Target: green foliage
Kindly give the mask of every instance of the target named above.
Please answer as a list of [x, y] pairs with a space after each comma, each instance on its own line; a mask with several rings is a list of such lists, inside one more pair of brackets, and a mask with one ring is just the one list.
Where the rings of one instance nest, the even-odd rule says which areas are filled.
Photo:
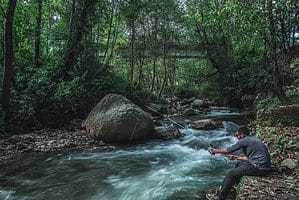
[[211, 66], [209, 62], [205, 60], [187, 59], [182, 59], [177, 61], [177, 77], [180, 81], [177, 86], [169, 86], [165, 91], [167, 95], [173, 95], [189, 97], [195, 96], [200, 97], [215, 97], [217, 93], [217, 83], [215, 83], [215, 70]]
[[206, 82], [199, 85], [190, 83], [183, 84], [183, 85], [167, 87], [165, 90], [166, 94], [169, 96], [176, 96], [186, 98], [197, 97], [204, 98], [211, 97], [211, 98], [215, 96], [216, 91], [214, 86], [207, 82]]
[[280, 125], [287, 126], [298, 126], [299, 122], [299, 105], [280, 106], [281, 104], [277, 98], [267, 98], [259, 103], [258, 108], [259, 108], [257, 112], [257, 121], [260, 125], [267, 126], [276, 126]]
[[[100, 1], [82, 0], [77, 1], [74, 8], [73, 1], [49, 0], [43, 2], [40, 42], [40, 65], [38, 69], [33, 63], [35, 52], [35, 35], [37, 8], [37, 1], [18, 1], [14, 21], [14, 61], [14, 69], [11, 92], [12, 111], [25, 118], [36, 117], [43, 112], [54, 113], [57, 121], [67, 122], [70, 118], [79, 117], [84, 118], [93, 106], [107, 93], [119, 93], [138, 103], [144, 100], [159, 101], [160, 96], [174, 95], [188, 97], [212, 98], [221, 95], [225, 98], [239, 98], [245, 94], [255, 94], [271, 87], [273, 78], [273, 71], [269, 49], [269, 20], [263, 1], [217, 1], [195, 0], [184, 1], [168, 0], [163, 1], [155, 0], [150, 1], [136, 0], [113, 1], [107, 0]], [[294, 1], [276, 1], [273, 7], [275, 25], [275, 37], [278, 49], [282, 51], [283, 31], [282, 20], [284, 20], [286, 35], [292, 35], [292, 31], [298, 29], [298, 20], [295, 16], [297, 11]], [[67, 46], [70, 41], [80, 39], [73, 66], [68, 72], [71, 78], [61, 82], [61, 72], [64, 61], [62, 56], [68, 54]], [[0, 23], [0, 35], [4, 37], [5, 12], [9, 0], [2, 0], [0, 4], [1, 8]], [[274, 107], [281, 104], [275, 98], [262, 100], [258, 105], [259, 110], [270, 106]], [[73, 26], [73, 10], [80, 16], [87, 12], [86, 24], [75, 23], [79, 27]], [[4, 45], [0, 45], [0, 74], [4, 73]], [[71, 37], [75, 27], [79, 29], [81, 34]], [[293, 102], [299, 102], [299, 94], [293, 94]], [[192, 54], [184, 57], [185, 52]], [[130, 69], [133, 74], [131, 78]]]
[[166, 89], [168, 95], [171, 96], [177, 96], [183, 98], [197, 97], [198, 95], [198, 89], [195, 85], [191, 86], [186, 84], [187, 85], [182, 85], [174, 87], [170, 87]]
[[276, 124], [278, 122], [274, 119], [273, 118], [273, 109], [281, 104], [278, 98], [268, 97], [258, 102], [258, 103], [256, 107], [258, 111], [257, 112], [257, 118], [258, 124], [266, 126], [272, 126]]
[[266, 108], [276, 107], [280, 105], [281, 105], [281, 103], [277, 97], [270, 97], [266, 98], [258, 102], [257, 106], [257, 110], [265, 109]]
[[[133, 92], [129, 84], [120, 77], [106, 70], [102, 70], [100, 75], [94, 76], [94, 74], [85, 72], [86, 73], [77, 74], [73, 70], [73, 75], [76, 74], [76, 77], [70, 81], [62, 81], [56, 84], [52, 84], [55, 77], [55, 72], [50, 68], [41, 68], [33, 75], [31, 80], [29, 83], [28, 92], [31, 94], [39, 94], [32, 96], [34, 110], [37, 113], [45, 110], [57, 112], [61, 118], [56, 120], [61, 120], [65, 122], [75, 117], [85, 118], [91, 109], [108, 93], [117, 93], [128, 97], [134, 100], [138, 100], [139, 96]], [[97, 70], [99, 66], [88, 66], [92, 69]]]

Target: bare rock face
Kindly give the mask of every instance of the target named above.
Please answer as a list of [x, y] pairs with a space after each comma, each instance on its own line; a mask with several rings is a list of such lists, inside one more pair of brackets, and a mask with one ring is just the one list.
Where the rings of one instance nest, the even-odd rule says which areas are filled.
[[153, 121], [141, 108], [134, 104], [129, 100], [122, 96], [117, 94], [108, 94], [97, 104], [89, 114], [83, 125], [86, 129], [89, 136], [97, 140], [102, 140], [106, 142], [127, 142], [135, 140], [140, 140], [145, 138], [153, 133], [154, 125]]

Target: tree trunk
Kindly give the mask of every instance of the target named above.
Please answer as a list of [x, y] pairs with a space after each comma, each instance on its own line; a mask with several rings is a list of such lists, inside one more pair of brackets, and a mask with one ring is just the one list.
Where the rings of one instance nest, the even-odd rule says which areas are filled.
[[[0, 35], [1, 39], [0, 38], [1, 46], [1, 52], [4, 52], [5, 47], [5, 42], [4, 44], [5, 38], [4, 40], [5, 36], [4, 32], [5, 28], [5, 23], [4, 18], [6, 17], [3, 17], [3, 21], [1, 21], [1, 37]], [[4, 58], [4, 53], [1, 55], [0, 62], [1, 60], [1, 65], [5, 66], [4, 65], [4, 62], [3, 64]]]
[[3, 82], [1, 98], [2, 107], [5, 112], [9, 112], [9, 106], [10, 86], [13, 74], [13, 26], [13, 22], [16, 4], [17, 0], [9, 0], [9, 2], [6, 15], [5, 30], [5, 39], [4, 60], [4, 71]]
[[35, 33], [35, 42], [34, 46], [35, 46], [34, 64], [37, 68], [40, 67], [40, 52], [41, 54], [40, 45], [41, 28], [42, 12], [42, 8], [43, 0], [37, 0], [37, 14], [36, 18]]
[[118, 13], [118, 15], [116, 17], [116, 22], [113, 34], [113, 38], [111, 46], [110, 54], [108, 60], [107, 59], [106, 64], [110, 64], [111, 60], [113, 56], [113, 53], [116, 42], [118, 36], [119, 30], [120, 17], [120, 13]]
[[134, 72], [135, 58], [134, 53], [135, 53], [134, 49], [135, 37], [135, 24], [134, 19], [131, 19], [131, 62], [128, 76], [130, 81], [133, 82], [134, 78]]
[[[282, 16], [281, 20], [280, 18], [281, 30], [281, 39], [283, 40], [281, 40], [283, 52], [286, 53], [287, 51], [286, 43], [287, 41], [285, 26], [285, 24], [284, 17]], [[283, 15], [283, 13], [281, 14]]]
[[[89, 20], [90, 16], [92, 16], [94, 10], [93, 9], [95, 5], [95, 1], [91, 0], [81, 0], [83, 1], [78, 1], [82, 4], [78, 4], [76, 7], [75, 13], [72, 13], [72, 22], [70, 28], [70, 32], [71, 34], [68, 42], [66, 54], [65, 53], [62, 74], [62, 79], [65, 80], [69, 80], [70, 78], [69, 74], [68, 73], [70, 69], [74, 67], [77, 62], [79, 56], [81, 51], [80, 45], [83, 38], [84, 33], [86, 33], [89, 26]], [[73, 2], [74, 5], [75, 1], [75, 0]]]
[[272, 65], [273, 70], [272, 73], [273, 87], [274, 91], [280, 100], [283, 104], [287, 104], [290, 102], [289, 100], [284, 93], [281, 86], [280, 79], [280, 70], [277, 58], [277, 46], [275, 36], [275, 24], [273, 14], [273, 9], [272, 0], [268, 0], [267, 2], [267, 6], [269, 25], [270, 47], [271, 55], [273, 66]]
[[162, 86], [161, 87], [158, 95], [158, 99], [160, 99], [162, 95], [162, 93], [166, 85], [167, 81], [167, 71], [166, 56], [166, 33], [164, 33], [164, 37], [163, 52], [163, 60], [164, 74], [162, 82]]
[[143, 37], [142, 50], [139, 54], [139, 72], [137, 86], [139, 88], [142, 82], [143, 78], [143, 67], [145, 60], [145, 54], [146, 40], [146, 36], [145, 32], [146, 32], [144, 24], [143, 25], [143, 30], [144, 32]]
[[47, 22], [47, 28], [46, 43], [46, 55], [48, 56], [49, 55], [50, 41], [50, 32], [51, 28], [50, 19], [48, 19]]
[[109, 24], [108, 36], [106, 44], [106, 46], [102, 62], [105, 63], [107, 53], [109, 48], [111, 35], [113, 23], [114, 13], [114, 0], [112, 0], [112, 7]]
[[72, 36], [74, 32], [75, 26], [75, 24], [78, 19], [78, 17], [76, 11], [77, 9], [75, 8], [79, 5], [77, 5], [77, 0], [72, 0], [72, 11], [69, 24], [70, 24], [69, 27], [69, 36]]
[[159, 50], [155, 47], [157, 47], [156, 43], [157, 45], [158, 34], [157, 36], [158, 31], [157, 28], [158, 24], [158, 20], [156, 17], [154, 20], [154, 24], [153, 31], [154, 29], [152, 46], [153, 52], [152, 51], [153, 55], [153, 73], [152, 71], [153, 75], [152, 78], [151, 91], [153, 92], [155, 89], [156, 75], [156, 69], [157, 53], [155, 53]]
[[153, 63], [153, 70], [152, 74], [153, 72], [152, 80], [151, 91], [153, 92], [155, 88], [156, 73], [156, 58], [154, 58]]
[[101, 34], [100, 36], [101, 30], [101, 23], [99, 22], [98, 21], [96, 31], [96, 35], [95, 39], [96, 38], [95, 40], [97, 49], [96, 49], [95, 53], [95, 57], [101, 56], [100, 55], [101, 51], [99, 47], [100, 47], [100, 40]]

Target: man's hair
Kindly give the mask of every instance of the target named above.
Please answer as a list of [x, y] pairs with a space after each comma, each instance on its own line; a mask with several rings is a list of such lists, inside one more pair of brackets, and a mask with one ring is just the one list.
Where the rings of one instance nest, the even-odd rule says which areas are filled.
[[246, 127], [241, 127], [236, 131], [242, 133], [245, 135], [250, 135], [249, 129]]

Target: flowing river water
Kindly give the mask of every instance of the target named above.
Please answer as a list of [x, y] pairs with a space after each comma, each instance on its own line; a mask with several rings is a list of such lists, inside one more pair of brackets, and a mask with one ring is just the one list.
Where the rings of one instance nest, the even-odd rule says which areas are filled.
[[[226, 147], [236, 142], [232, 129], [237, 125], [229, 121], [223, 121], [223, 127], [213, 130], [195, 130], [187, 127], [180, 130], [183, 134], [182, 138], [167, 141], [155, 140], [148, 140], [141, 144], [136, 144], [126, 147], [117, 147], [113, 150], [108, 152], [87, 151], [75, 152], [67, 154], [42, 155], [33, 153], [14, 164], [14, 170], [0, 175], [0, 199], [7, 200], [109, 200], [160, 200], [183, 199], [201, 199], [202, 192], [221, 184], [225, 174], [235, 164], [221, 155], [211, 155], [208, 151], [210, 142], [219, 147]], [[241, 118], [240, 114], [227, 109], [223, 110], [219, 109], [211, 112], [205, 116], [224, 119]]]

